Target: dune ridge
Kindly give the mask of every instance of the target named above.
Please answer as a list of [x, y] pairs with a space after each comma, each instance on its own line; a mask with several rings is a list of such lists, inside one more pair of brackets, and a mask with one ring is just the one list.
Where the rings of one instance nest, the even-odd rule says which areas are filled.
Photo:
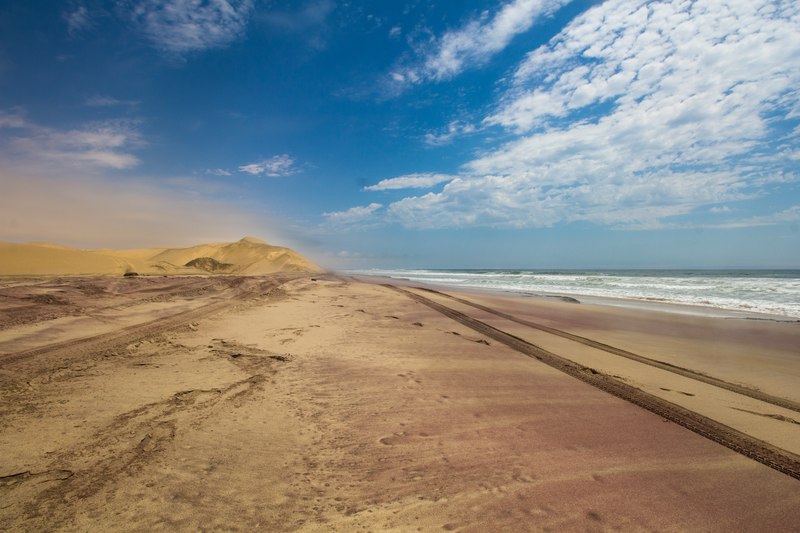
[[324, 269], [289, 248], [271, 245], [255, 237], [246, 237], [238, 241], [230, 243], [207, 243], [184, 248], [100, 249], [80, 249], [49, 243], [0, 243], [0, 275], [121, 275], [135, 273], [140, 275], [189, 274], [215, 274], [260, 275], [282, 272], [320, 272]]

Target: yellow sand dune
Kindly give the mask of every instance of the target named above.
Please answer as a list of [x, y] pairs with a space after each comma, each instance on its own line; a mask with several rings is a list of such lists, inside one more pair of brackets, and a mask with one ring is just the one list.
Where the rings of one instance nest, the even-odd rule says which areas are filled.
[[288, 248], [270, 245], [252, 236], [233, 243], [212, 243], [183, 248], [155, 248], [120, 250], [108, 249], [85, 250], [48, 243], [0, 243], [0, 275], [120, 275], [133, 272], [142, 275], [169, 274], [224, 274], [257, 275], [288, 271], [299, 272], [320, 272], [322, 268]]

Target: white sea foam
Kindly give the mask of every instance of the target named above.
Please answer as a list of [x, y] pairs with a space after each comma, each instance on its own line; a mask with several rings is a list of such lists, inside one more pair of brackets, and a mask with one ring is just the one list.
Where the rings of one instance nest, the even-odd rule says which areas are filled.
[[800, 270], [768, 271], [691, 271], [685, 270], [643, 271], [537, 271], [515, 270], [376, 270], [355, 271], [351, 273], [383, 276], [420, 282], [467, 288], [474, 288], [525, 293], [535, 293], [655, 301], [800, 318]]

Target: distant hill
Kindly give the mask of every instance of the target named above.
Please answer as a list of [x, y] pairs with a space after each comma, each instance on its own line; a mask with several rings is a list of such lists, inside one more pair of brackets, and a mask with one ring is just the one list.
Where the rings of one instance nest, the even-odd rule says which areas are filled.
[[32, 243], [26, 244], [0, 243], [0, 275], [122, 275], [135, 272], [140, 275], [185, 274], [221, 274], [258, 275], [279, 272], [322, 272], [322, 268], [288, 248], [271, 245], [251, 236], [236, 242], [203, 244], [186, 248], [156, 248], [123, 250], [107, 249], [87, 250], [67, 247], [49, 243]]

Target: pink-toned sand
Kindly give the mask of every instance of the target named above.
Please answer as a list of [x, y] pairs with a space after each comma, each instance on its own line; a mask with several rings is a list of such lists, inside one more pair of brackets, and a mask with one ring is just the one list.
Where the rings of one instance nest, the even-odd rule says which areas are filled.
[[[790, 531], [800, 523], [800, 482], [504, 346], [387, 287], [335, 278], [299, 277], [276, 290], [273, 283], [219, 286], [187, 297], [178, 291], [160, 303], [163, 314], [189, 313], [162, 328], [142, 323], [154, 301], [139, 301], [131, 290], [127, 305], [111, 309], [101, 301], [115, 289], [102, 280], [88, 281], [106, 292], [91, 291], [55, 293], [119, 324], [131, 333], [117, 336], [113, 327], [103, 330], [104, 341], [82, 342], [66, 316], [48, 318], [45, 299], [25, 323], [0, 323], [0, 477], [0, 530], [483, 531]], [[795, 400], [800, 354], [799, 325], [695, 318], [566, 303], [470, 295], [470, 299], [505, 312]], [[766, 408], [751, 398], [729, 397], [709, 386], [620, 360], [449, 300], [448, 305], [563, 356], [586, 362], [655, 394], [736, 423], [779, 447], [800, 424], [748, 413]], [[29, 328], [45, 328], [49, 319], [67, 323], [43, 344], [62, 341], [61, 347], [37, 350]], [[0, 311], [13, 304], [8, 283], [0, 288]], [[800, 414], [789, 410], [786, 419], [798, 421]], [[16, 296], [29, 289], [16, 281]]]

